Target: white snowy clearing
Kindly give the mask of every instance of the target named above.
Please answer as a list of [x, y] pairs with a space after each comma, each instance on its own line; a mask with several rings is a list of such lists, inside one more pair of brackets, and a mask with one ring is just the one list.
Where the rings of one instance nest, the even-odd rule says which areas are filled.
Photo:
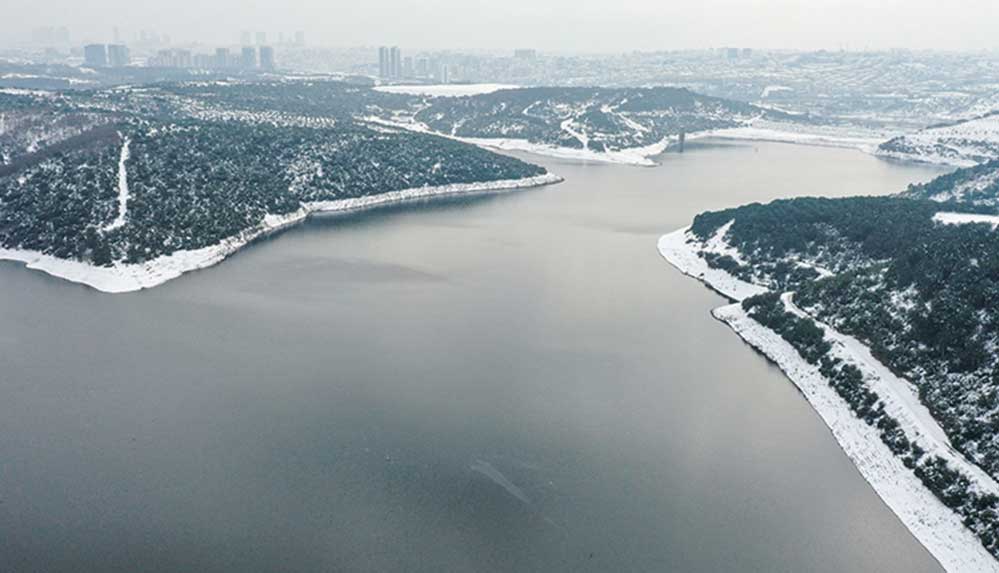
[[[714, 309], [713, 316], [729, 325], [740, 337], [774, 361], [803, 394], [830, 429], [834, 437], [867, 481], [886, 504], [947, 571], [999, 572], [999, 564], [987, 551], [975, 535], [964, 526], [960, 517], [944, 505], [882, 441], [877, 430], [855, 415], [814, 365], [804, 360], [793, 347], [778, 334], [751, 318], [738, 303]], [[861, 369], [871, 390], [877, 393], [888, 413], [897, 419], [909, 439], [916, 439], [922, 447], [947, 459], [952, 467], [964, 473], [980, 491], [999, 493], [999, 485], [983, 471], [954, 451], [942, 429], [916, 397], [911, 383], [895, 376], [872, 356], [868, 348], [857, 340], [816, 321], [831, 341], [835, 356]], [[719, 269], [710, 268], [699, 254], [703, 249], [726, 254], [733, 248], [724, 241], [725, 232], [720, 232], [704, 243], [684, 228], [661, 237], [658, 244], [661, 255], [682, 273], [697, 278], [726, 297], [737, 301], [767, 291], [763, 287], [745, 282]], [[790, 292], [782, 297], [788, 311], [804, 314], [794, 303]]]
[[487, 94], [506, 89], [515, 89], [520, 86], [503, 84], [487, 83], [479, 84], [450, 84], [428, 85], [389, 85], [375, 87], [373, 90], [388, 93], [434, 97], [457, 97]]
[[125, 225], [127, 213], [127, 204], [130, 197], [128, 186], [127, 177], [126, 162], [129, 157], [129, 150], [130, 140], [126, 137], [123, 142], [120, 154], [118, 169], [118, 213], [115, 219], [110, 223], [102, 228], [103, 233], [109, 232]]
[[5, 249], [0, 248], [0, 260], [11, 260], [25, 263], [27, 268], [41, 271], [53, 276], [88, 286], [107, 293], [125, 293], [158, 286], [187, 272], [209, 267], [218, 263], [256, 239], [301, 222], [316, 213], [357, 211], [376, 207], [447, 196], [495, 193], [559, 183], [563, 179], [553, 174], [547, 174], [527, 178], [407, 189], [358, 198], [308, 203], [296, 212], [282, 215], [267, 215], [259, 225], [211, 246], [196, 250], [180, 251], [139, 264], [118, 263], [109, 267], [101, 267], [78, 261], [63, 259], [33, 251]]
[[987, 224], [991, 226], [994, 231], [999, 225], [999, 216], [982, 214], [945, 212], [938, 212], [932, 218], [935, 222], [946, 225], [981, 224]]

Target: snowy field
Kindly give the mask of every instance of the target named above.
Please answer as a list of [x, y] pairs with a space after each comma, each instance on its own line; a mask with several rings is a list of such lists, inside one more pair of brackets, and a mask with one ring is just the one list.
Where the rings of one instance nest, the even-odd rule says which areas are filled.
[[158, 286], [185, 273], [215, 265], [256, 239], [300, 223], [314, 213], [357, 211], [381, 206], [449, 196], [494, 193], [541, 186], [561, 182], [561, 178], [551, 173], [530, 178], [407, 189], [359, 198], [309, 203], [297, 211], [283, 215], [267, 215], [259, 225], [214, 245], [196, 250], [180, 251], [139, 264], [117, 264], [107, 267], [101, 267], [78, 261], [63, 259], [33, 251], [0, 249], [0, 259], [22, 262], [30, 269], [38, 270], [59, 278], [86, 285], [107, 293], [125, 293]]
[[[804, 360], [792, 346], [779, 335], [751, 318], [738, 303], [714, 309], [713, 316], [727, 324], [749, 344], [773, 360], [799, 389], [830, 429], [843, 450], [886, 504], [947, 571], [999, 572], [999, 564], [987, 551], [975, 535], [963, 525], [961, 518], [938, 500], [883, 442], [876, 429], [857, 418], [816, 367]], [[909, 437], [931, 452], [941, 456], [967, 476], [979, 491], [999, 493], [999, 486], [989, 475], [954, 451], [942, 429], [917, 398], [910, 383], [895, 376], [871, 355], [869, 349], [857, 340], [816, 321], [832, 342], [835, 355], [863, 372], [871, 390], [876, 392], [890, 414], [897, 419]], [[710, 268], [699, 253], [702, 249], [725, 254], [733, 249], [724, 242], [724, 231], [705, 242], [698, 241], [685, 228], [663, 236], [658, 245], [661, 255], [682, 273], [697, 278], [724, 296], [737, 301], [767, 291], [763, 287], [745, 282], [719, 269]], [[791, 293], [782, 296], [787, 311], [804, 315], [804, 311], [795, 306]]]

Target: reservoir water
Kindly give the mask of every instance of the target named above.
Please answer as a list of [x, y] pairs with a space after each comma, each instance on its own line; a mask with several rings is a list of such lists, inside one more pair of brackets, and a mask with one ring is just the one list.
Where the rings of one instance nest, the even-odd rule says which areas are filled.
[[0, 571], [304, 571], [936, 571], [940, 568], [875, 495], [792, 384], [708, 313], [724, 299], [669, 267], [655, 251], [658, 235], [685, 225], [700, 211], [797, 195], [887, 194], [940, 173], [936, 168], [888, 163], [855, 151], [768, 144], [700, 143], [683, 154], [667, 154], [658, 169], [573, 163], [531, 157], [567, 179], [549, 188], [318, 219], [248, 248], [220, 265], [141, 293], [109, 295], [0, 262]]

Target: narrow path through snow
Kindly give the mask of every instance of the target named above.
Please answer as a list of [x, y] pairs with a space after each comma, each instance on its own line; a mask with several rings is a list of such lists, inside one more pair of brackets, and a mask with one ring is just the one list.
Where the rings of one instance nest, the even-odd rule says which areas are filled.
[[125, 136], [120, 155], [118, 169], [118, 213], [115, 219], [109, 224], [102, 228], [102, 232], [108, 232], [124, 226], [127, 213], [127, 204], [130, 196], [128, 187], [126, 166], [126, 162], [129, 157], [129, 150], [130, 140]]

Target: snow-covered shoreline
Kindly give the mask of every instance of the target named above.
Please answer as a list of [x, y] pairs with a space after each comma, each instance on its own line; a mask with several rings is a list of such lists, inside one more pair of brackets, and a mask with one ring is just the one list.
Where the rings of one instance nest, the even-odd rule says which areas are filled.
[[828, 147], [860, 150], [865, 153], [874, 154], [882, 141], [880, 138], [872, 137], [838, 135], [816, 132], [800, 132], [750, 126], [746, 126], [699, 132], [688, 136], [688, 140], [693, 139], [707, 139], [711, 138], [740, 141], [749, 141], [783, 143], [819, 147]]
[[651, 158], [664, 152], [677, 138], [667, 137], [655, 143], [645, 146], [611, 151], [601, 152], [590, 149], [581, 149], [534, 143], [523, 139], [454, 137], [456, 140], [490, 149], [504, 151], [521, 151], [561, 159], [598, 162], [614, 164], [648, 167], [653, 167], [657, 165]]
[[[816, 367], [804, 360], [792, 346], [779, 335], [753, 319], [737, 303], [716, 308], [711, 315], [727, 324], [746, 342], [774, 361], [803, 394], [831, 431], [837, 441], [868, 483], [922, 545], [949, 571], [999, 572], [999, 563], [988, 553], [974, 534], [964, 526], [960, 516], [946, 507], [882, 441], [876, 429], [857, 418]], [[892, 415], [904, 426], [907, 433], [930, 451], [942, 456], [971, 479], [980, 491], [999, 492], [995, 480], [954, 451], [936, 423], [912, 395], [907, 382], [899, 380], [871, 356], [869, 350], [858, 341], [819, 323], [833, 342], [838, 357], [859, 366]], [[700, 280], [716, 291], [735, 301], [767, 291], [763, 287], [745, 282], [722, 270], [710, 268], [698, 252], [703, 244], [699, 242], [689, 243], [688, 227], [663, 236], [659, 241], [659, 253], [672, 265], [683, 273]], [[783, 299], [791, 312], [800, 312], [788, 293]]]
[[666, 137], [659, 141], [650, 145], [605, 152], [600, 152], [589, 149], [564, 147], [532, 142], [525, 139], [507, 138], [481, 138], [463, 137], [434, 131], [424, 124], [413, 121], [388, 120], [373, 116], [369, 116], [362, 119], [372, 124], [442, 137], [488, 149], [502, 151], [513, 151], [531, 153], [542, 156], [579, 161], [588, 161], [624, 165], [653, 167], [658, 164], [650, 158], [662, 153], [674, 142], [679, 140], [675, 137]]
[[495, 193], [542, 186], [561, 182], [562, 178], [550, 173], [527, 178], [407, 189], [362, 197], [331, 201], [311, 202], [294, 212], [281, 215], [267, 215], [260, 224], [214, 245], [194, 250], [180, 251], [139, 264], [118, 264], [108, 267], [101, 267], [82, 262], [59, 258], [34, 251], [0, 248], [0, 259], [24, 263], [27, 268], [40, 271], [59, 278], [86, 285], [105, 293], [125, 293], [158, 286], [188, 272], [213, 266], [255, 240], [302, 222], [313, 214], [356, 211], [413, 201], [451, 196]]

